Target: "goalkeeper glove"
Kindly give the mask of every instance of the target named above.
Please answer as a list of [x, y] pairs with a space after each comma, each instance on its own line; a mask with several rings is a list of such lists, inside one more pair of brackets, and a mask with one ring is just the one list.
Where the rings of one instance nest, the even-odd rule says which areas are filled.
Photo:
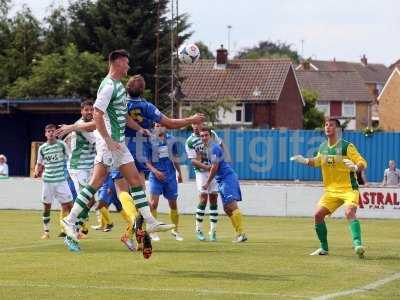
[[307, 165], [309, 163], [309, 159], [307, 158], [305, 158], [301, 155], [296, 155], [294, 156], [293, 156], [289, 159], [292, 161], [294, 161], [298, 163], [305, 164]]
[[357, 172], [358, 170], [358, 166], [351, 161], [352, 160], [347, 159], [343, 159], [343, 162], [348, 169], [354, 172]]

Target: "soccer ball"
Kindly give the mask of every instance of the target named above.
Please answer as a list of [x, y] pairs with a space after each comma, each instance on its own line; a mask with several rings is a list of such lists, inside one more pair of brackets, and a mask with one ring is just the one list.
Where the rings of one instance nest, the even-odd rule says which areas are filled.
[[185, 64], [192, 64], [196, 62], [197, 62], [200, 57], [200, 51], [198, 47], [194, 44], [184, 44], [179, 48], [178, 53], [179, 58], [180, 62], [184, 63]]

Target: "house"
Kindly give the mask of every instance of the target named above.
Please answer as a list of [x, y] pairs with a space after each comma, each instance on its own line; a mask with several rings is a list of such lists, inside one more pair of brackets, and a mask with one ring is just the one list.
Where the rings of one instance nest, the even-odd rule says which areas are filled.
[[389, 66], [389, 68], [392, 72], [396, 67], [400, 68], [400, 59], [398, 59], [398, 60]]
[[326, 116], [337, 118], [343, 122], [347, 120], [347, 129], [360, 129], [367, 126], [371, 117], [371, 103], [375, 100], [372, 96], [360, 75], [356, 72], [351, 70], [347, 71], [306, 71], [298, 70], [296, 72], [301, 88], [313, 91], [318, 94], [318, 99], [316, 105], [318, 109], [324, 112]]
[[296, 67], [296, 70], [328, 71], [354, 71], [358, 73], [371, 94], [374, 98], [374, 100], [371, 104], [371, 120], [377, 124], [379, 123], [378, 106], [377, 98], [390, 75], [391, 70], [382, 64], [369, 63], [367, 58], [364, 54], [359, 62], [351, 62], [337, 61], [334, 59], [330, 61], [316, 60], [311, 60], [304, 62]]
[[199, 103], [206, 105], [211, 102], [224, 99], [228, 99], [233, 102], [233, 111], [224, 113], [219, 112], [219, 124], [223, 126], [236, 127], [267, 128], [281, 128], [298, 129], [303, 127], [303, 109], [304, 103], [291, 60], [285, 59], [274, 60], [270, 59], [240, 59], [228, 61], [228, 51], [222, 48], [217, 51], [217, 60], [204, 59], [195, 64], [182, 66], [180, 75], [183, 79], [181, 90], [183, 96], [180, 109], [180, 116], [193, 105]]
[[380, 127], [385, 130], [392, 131], [400, 131], [400, 73], [400, 66], [394, 68], [381, 93], [378, 98], [379, 102], [379, 111]]

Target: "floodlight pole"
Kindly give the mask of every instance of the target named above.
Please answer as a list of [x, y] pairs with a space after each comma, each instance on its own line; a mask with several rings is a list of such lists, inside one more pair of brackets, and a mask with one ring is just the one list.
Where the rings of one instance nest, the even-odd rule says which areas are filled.
[[157, 11], [156, 32], [156, 41], [155, 62], [155, 93], [154, 98], [155, 102], [155, 106], [158, 107], [159, 103], [159, 58], [160, 38], [160, 2], [159, 0], [155, 0], [155, 2], [157, 6]]
[[[171, 50], [170, 48], [171, 54], [171, 90], [170, 94], [171, 100], [171, 117], [174, 117], [175, 103], [175, 78], [178, 78], [179, 59], [178, 58], [178, 47], [176, 47], [178, 44], [178, 31], [179, 21], [178, 4], [178, 0], [171, 0], [171, 23], [170, 27], [171, 35], [170, 37], [171, 41]], [[174, 1], [176, 1], [175, 7], [176, 11], [174, 13]], [[176, 22], [173, 21], [176, 19]], [[174, 27], [175, 24], [175, 29]], [[175, 31], [176, 28], [176, 33]]]
[[174, 0], [171, 0], [171, 21], [170, 25], [171, 53], [171, 89], [170, 93], [171, 101], [171, 116], [173, 119], [174, 115], [174, 102], [175, 98], [174, 91], [174, 39], [175, 41], [174, 34]]

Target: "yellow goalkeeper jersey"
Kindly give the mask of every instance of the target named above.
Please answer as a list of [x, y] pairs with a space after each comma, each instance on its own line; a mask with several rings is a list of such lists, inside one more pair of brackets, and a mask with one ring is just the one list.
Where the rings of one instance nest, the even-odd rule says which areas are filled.
[[321, 167], [323, 182], [326, 191], [335, 192], [342, 192], [352, 190], [358, 190], [358, 185], [355, 172], [350, 171], [344, 164], [343, 159], [348, 159], [357, 164], [362, 163], [366, 169], [367, 165], [367, 162], [359, 153], [355, 146], [349, 142], [341, 139], [335, 144], [329, 147], [328, 141], [321, 144], [317, 155], [314, 159], [314, 167]]

